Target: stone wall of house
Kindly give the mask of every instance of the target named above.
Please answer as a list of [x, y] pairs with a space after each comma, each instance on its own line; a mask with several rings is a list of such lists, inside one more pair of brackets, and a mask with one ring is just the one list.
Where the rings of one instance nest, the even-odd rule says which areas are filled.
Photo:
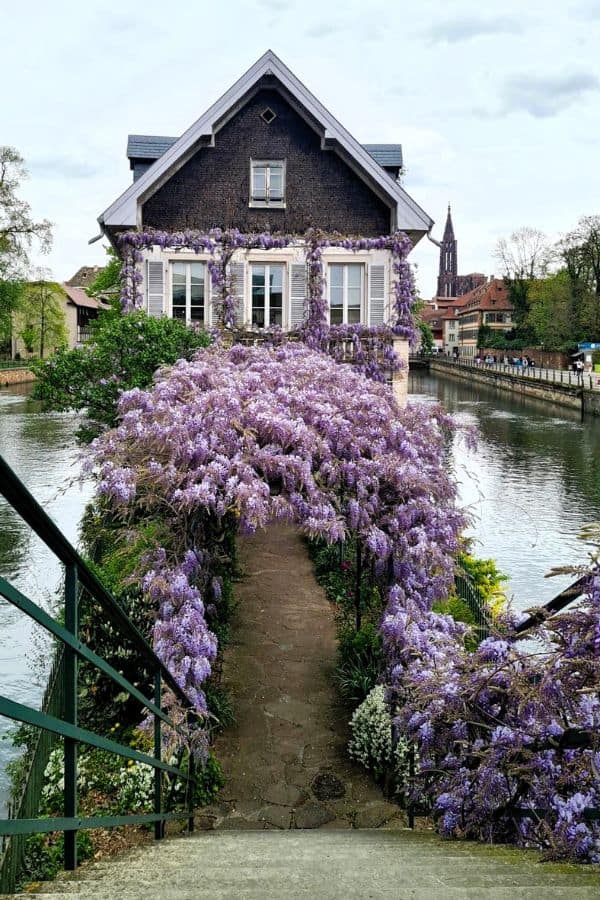
[[[274, 232], [303, 233], [310, 227], [356, 235], [375, 236], [390, 232], [390, 209], [340, 157], [334, 150], [321, 150], [321, 137], [292, 107], [278, 91], [263, 87], [216, 134], [214, 147], [203, 147], [142, 205], [143, 226], [171, 230], [189, 228], [236, 227], [245, 232], [263, 231], [267, 228]], [[249, 208], [250, 164], [251, 159], [286, 159], [286, 208]], [[277, 115], [269, 125], [259, 115], [268, 107]]]

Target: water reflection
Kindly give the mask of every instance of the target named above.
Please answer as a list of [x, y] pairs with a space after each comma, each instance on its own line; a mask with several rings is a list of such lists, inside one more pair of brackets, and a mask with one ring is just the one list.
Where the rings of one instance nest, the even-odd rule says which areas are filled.
[[480, 433], [476, 451], [469, 451], [462, 440], [455, 439], [452, 448], [452, 463], [460, 485], [460, 500], [469, 507], [474, 517], [471, 532], [476, 539], [479, 553], [496, 558], [500, 568], [510, 576], [510, 589], [520, 609], [548, 600], [571, 581], [568, 576], [546, 579], [545, 575], [552, 567], [584, 560], [588, 549], [576, 538], [582, 524], [600, 519], [600, 420], [590, 418], [582, 423], [578, 412], [493, 388], [423, 373], [412, 373], [410, 379], [411, 399], [437, 400], [461, 422], [475, 425]]
[[[80, 517], [90, 495], [90, 486], [83, 488], [74, 480], [78, 469], [77, 450], [73, 436], [79, 419], [69, 414], [42, 413], [39, 405], [30, 399], [31, 387], [27, 384], [0, 389], [0, 451], [36, 498], [72, 542], [76, 542]], [[33, 600], [51, 612], [56, 610], [63, 573], [55, 558], [6, 503], [0, 497], [0, 573]], [[39, 704], [49, 661], [50, 648], [44, 632], [4, 600], [0, 600], [0, 671], [2, 675], [2, 693], [13, 699], [34, 705]], [[13, 751], [8, 741], [0, 740], [0, 816], [4, 804], [6, 787], [5, 766]], [[12, 728], [11, 722], [0, 718], [0, 739]]]

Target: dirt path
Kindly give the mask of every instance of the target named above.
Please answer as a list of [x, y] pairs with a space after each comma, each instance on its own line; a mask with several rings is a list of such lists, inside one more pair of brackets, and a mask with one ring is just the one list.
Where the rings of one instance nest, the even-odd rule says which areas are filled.
[[277, 526], [241, 542], [241, 560], [246, 576], [237, 586], [238, 607], [232, 623], [233, 640], [224, 654], [224, 683], [234, 700], [236, 721], [216, 742], [215, 751], [223, 766], [227, 782], [218, 803], [203, 811], [202, 823], [205, 828], [298, 828], [402, 827], [405, 823], [399, 808], [387, 802], [362, 768], [354, 765], [345, 757], [348, 712], [340, 706], [331, 678], [336, 649], [335, 632], [331, 607], [314, 577], [312, 566], [300, 537], [292, 529]]

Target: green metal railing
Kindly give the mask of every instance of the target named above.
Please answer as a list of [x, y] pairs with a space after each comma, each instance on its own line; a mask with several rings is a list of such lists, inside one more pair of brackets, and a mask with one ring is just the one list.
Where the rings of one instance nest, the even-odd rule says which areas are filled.
[[0, 371], [5, 370], [9, 370], [21, 368], [26, 368], [31, 366], [31, 360], [22, 360], [4, 359], [0, 359]]
[[[187, 771], [163, 761], [161, 727], [163, 722], [176, 731], [180, 730], [163, 709], [162, 698], [163, 687], [170, 689], [184, 708], [194, 715], [193, 705], [123, 610], [0, 455], [0, 493], [54, 554], [65, 567], [64, 606], [64, 626], [4, 579], [0, 577], [0, 595], [52, 635], [63, 649], [59, 668], [61, 702], [39, 711], [0, 694], [0, 715], [40, 729], [42, 733], [64, 741], [64, 815], [59, 818], [35, 818], [33, 797], [22, 808], [31, 817], [0, 820], [0, 836], [23, 836], [35, 833], [64, 831], [64, 862], [66, 870], [77, 867], [76, 837], [79, 829], [103, 828], [131, 824], [154, 823], [155, 839], [163, 838], [166, 820], [187, 819], [190, 832], [194, 826], [194, 797], [195, 779], [193, 754], [189, 752]], [[77, 751], [80, 743], [151, 766], [154, 770], [153, 812], [146, 814], [82, 817], [78, 813], [77, 772]], [[80, 659], [99, 670], [154, 716], [154, 746], [152, 755], [136, 750], [78, 725], [78, 665]], [[84, 590], [99, 605], [103, 613], [135, 651], [140, 667], [144, 666], [153, 679], [153, 695], [151, 700], [78, 637], [79, 593]], [[166, 812], [163, 801], [162, 773], [185, 783], [185, 811]], [[13, 851], [10, 870], [14, 873], [19, 866]]]
[[475, 621], [474, 630], [478, 639], [483, 640], [489, 636], [492, 630], [493, 624], [493, 618], [489, 608], [485, 599], [477, 587], [474, 585], [469, 577], [460, 573], [455, 573], [455, 588], [457, 596], [466, 603]]

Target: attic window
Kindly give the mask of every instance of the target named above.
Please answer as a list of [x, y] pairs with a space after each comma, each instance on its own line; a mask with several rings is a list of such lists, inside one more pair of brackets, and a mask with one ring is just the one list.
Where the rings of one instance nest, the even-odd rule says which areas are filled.
[[263, 120], [268, 124], [272, 123], [276, 117], [276, 114], [271, 108], [267, 107], [260, 115]]
[[250, 207], [285, 207], [285, 185], [286, 167], [285, 160], [250, 160]]

